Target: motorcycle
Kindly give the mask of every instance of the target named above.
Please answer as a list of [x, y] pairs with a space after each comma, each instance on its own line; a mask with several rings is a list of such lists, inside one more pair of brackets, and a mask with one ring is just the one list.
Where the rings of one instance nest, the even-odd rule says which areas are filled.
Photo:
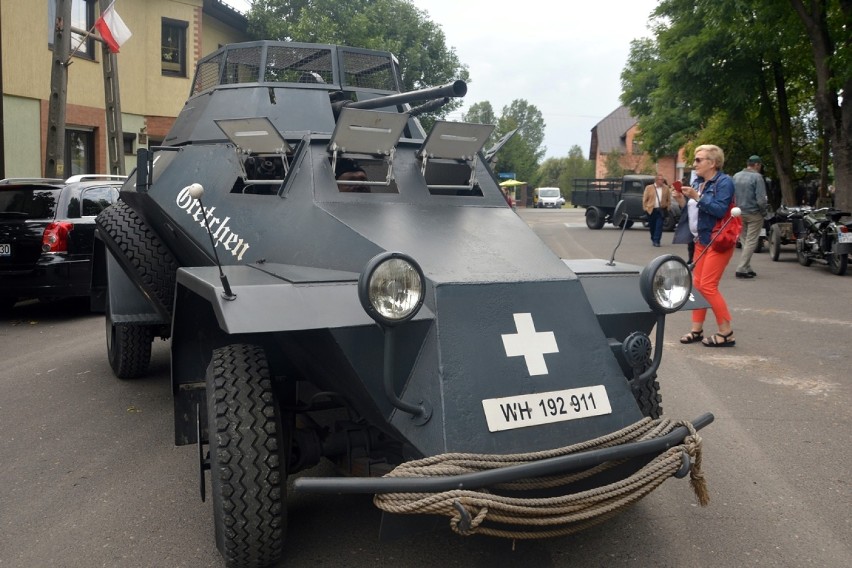
[[781, 249], [781, 245], [795, 244], [796, 240], [798, 234], [804, 232], [804, 224], [802, 219], [804, 215], [813, 209], [809, 206], [801, 206], [789, 207], [785, 205], [781, 205], [772, 218], [767, 222], [769, 235], [768, 242], [770, 258], [774, 261], [778, 261], [780, 256]]
[[827, 265], [833, 274], [842, 275], [847, 271], [849, 253], [852, 253], [852, 232], [848, 226], [839, 222], [842, 217], [849, 216], [851, 212], [838, 210], [830, 207], [826, 207], [802, 213], [802, 232], [797, 234], [796, 245], [797, 259], [801, 265], [808, 266], [816, 261]]

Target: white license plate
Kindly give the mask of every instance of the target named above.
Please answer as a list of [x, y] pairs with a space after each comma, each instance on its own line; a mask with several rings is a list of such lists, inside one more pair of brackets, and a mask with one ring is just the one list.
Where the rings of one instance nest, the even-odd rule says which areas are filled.
[[0, 256], [11, 256], [11, 245], [9, 244], [0, 244]]
[[852, 243], [852, 232], [839, 232], [838, 235], [838, 242], [841, 243]]
[[483, 400], [482, 403], [489, 430], [493, 432], [584, 418], [612, 413], [605, 387], [601, 385], [541, 393]]

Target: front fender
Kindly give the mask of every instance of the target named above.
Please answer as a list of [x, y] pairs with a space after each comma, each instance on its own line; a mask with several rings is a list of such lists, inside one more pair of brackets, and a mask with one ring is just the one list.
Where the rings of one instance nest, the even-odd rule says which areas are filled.
[[[226, 266], [222, 268], [236, 297], [228, 300], [223, 294], [224, 290], [217, 267], [179, 268], [177, 276], [178, 285], [185, 287], [210, 303], [220, 328], [227, 334], [259, 333], [339, 328], [369, 325], [374, 323], [361, 306], [357, 291], [358, 273], [281, 264], [265, 264], [258, 266]], [[431, 311], [424, 306], [414, 319], [428, 319], [433, 317]]]

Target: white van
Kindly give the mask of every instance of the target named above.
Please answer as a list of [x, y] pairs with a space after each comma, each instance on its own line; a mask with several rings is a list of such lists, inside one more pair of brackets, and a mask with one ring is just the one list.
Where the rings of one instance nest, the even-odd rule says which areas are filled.
[[542, 187], [535, 190], [536, 199], [535, 208], [560, 208], [565, 204], [565, 200], [562, 196], [559, 187]]

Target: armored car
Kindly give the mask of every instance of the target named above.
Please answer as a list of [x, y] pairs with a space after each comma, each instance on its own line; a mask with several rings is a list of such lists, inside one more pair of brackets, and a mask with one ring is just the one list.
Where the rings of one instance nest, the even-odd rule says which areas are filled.
[[[397, 60], [389, 53], [337, 46], [264, 41], [226, 46], [198, 62], [190, 96], [162, 146], [139, 150], [136, 170], [121, 189], [120, 200], [97, 217], [98, 234], [93, 285], [105, 291], [107, 357], [117, 377], [128, 380], [146, 374], [155, 338], [170, 340], [175, 444], [197, 444], [202, 498], [211, 495], [217, 545], [229, 566], [271, 566], [283, 559], [287, 544], [287, 492], [368, 493], [384, 512], [382, 532], [391, 532], [411, 515], [447, 517], [452, 531], [517, 539], [559, 536], [585, 527], [637, 501], [669, 477], [690, 475], [701, 501], [706, 503], [697, 430], [713, 421], [711, 413], [690, 421], [663, 419], [657, 372], [661, 363], [665, 317], [676, 310], [707, 306], [692, 289], [690, 270], [681, 258], [665, 254], [644, 267], [608, 260], [559, 259], [507, 205], [486, 159], [498, 148], [486, 148], [494, 126], [437, 120], [426, 132], [417, 117], [465, 94], [464, 81], [403, 93]], [[340, 476], [312, 475], [320, 461], [332, 461]], [[306, 471], [290, 484], [287, 476]]]

